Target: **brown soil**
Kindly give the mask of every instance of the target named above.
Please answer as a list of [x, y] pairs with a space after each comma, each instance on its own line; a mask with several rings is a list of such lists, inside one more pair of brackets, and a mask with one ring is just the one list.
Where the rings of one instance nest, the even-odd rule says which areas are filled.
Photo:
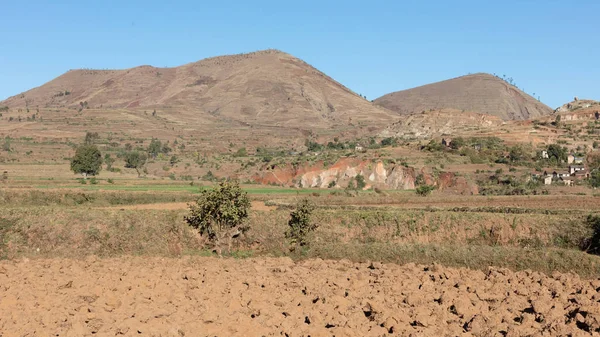
[[513, 272], [492, 268], [485, 272], [435, 266], [357, 264], [341, 261], [310, 260], [298, 263], [282, 258], [249, 259], [243, 260], [190, 257], [177, 259], [134, 257], [101, 260], [92, 257], [85, 260], [38, 260], [4, 261], [0, 263], [0, 330], [3, 336], [134, 336], [302, 336], [381, 336], [385, 335], [450, 336], [597, 335], [600, 331], [600, 280], [581, 280], [576, 276], [556, 273], [551, 277], [529, 272]]

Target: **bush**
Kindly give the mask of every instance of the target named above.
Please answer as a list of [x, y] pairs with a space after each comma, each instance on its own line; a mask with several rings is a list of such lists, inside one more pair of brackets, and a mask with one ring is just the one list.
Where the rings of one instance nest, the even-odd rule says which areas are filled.
[[356, 188], [359, 190], [365, 189], [366, 183], [364, 178], [365, 177], [360, 174], [355, 177], [356, 183]]
[[114, 184], [114, 180], [112, 178], [108, 178], [107, 181], [109, 184]]
[[591, 228], [593, 232], [592, 236], [585, 244], [584, 250], [585, 250], [589, 253], [593, 254], [600, 255], [600, 216], [594, 215], [588, 215], [587, 219], [587, 223]]
[[98, 184], [98, 180], [94, 177], [90, 179], [90, 182], [93, 186], [94, 185]]
[[290, 218], [288, 222], [289, 227], [285, 234], [286, 238], [290, 239], [290, 243], [292, 244], [292, 250], [295, 245], [303, 246], [308, 246], [307, 235], [319, 226], [311, 222], [311, 217], [314, 210], [314, 205], [306, 198], [299, 201], [295, 209], [290, 214]]
[[190, 215], [185, 217], [185, 221], [191, 226], [199, 231], [202, 236], [206, 236], [211, 243], [218, 247], [224, 242], [230, 247], [231, 243], [231, 239], [236, 238], [241, 234], [250, 228], [244, 225], [249, 214], [250, 202], [246, 192], [241, 189], [238, 182], [224, 181], [213, 189], [201, 191], [200, 196], [195, 204], [190, 204]]
[[417, 195], [422, 196], [426, 196], [430, 194], [435, 188], [434, 186], [426, 185], [421, 185], [416, 188], [416, 191]]

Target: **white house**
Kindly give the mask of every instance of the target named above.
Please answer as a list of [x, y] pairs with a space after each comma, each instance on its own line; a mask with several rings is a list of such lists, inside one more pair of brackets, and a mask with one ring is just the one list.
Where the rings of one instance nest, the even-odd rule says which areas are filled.
[[549, 159], [549, 156], [547, 151], [546, 150], [542, 150], [541, 153], [542, 160], [543, 159]]
[[553, 176], [549, 175], [548, 175], [544, 177], [544, 184], [546, 185], [550, 185], [552, 184]]
[[581, 165], [569, 165], [569, 174], [572, 175], [576, 174], [578, 172], [583, 172], [587, 169], [585, 169], [585, 166]]

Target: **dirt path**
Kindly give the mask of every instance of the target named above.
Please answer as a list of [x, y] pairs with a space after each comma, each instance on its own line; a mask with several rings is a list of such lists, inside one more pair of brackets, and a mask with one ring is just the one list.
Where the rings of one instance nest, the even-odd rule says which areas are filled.
[[[188, 202], [174, 202], [172, 203], [163, 203], [141, 204], [132, 205], [114, 206], [108, 208], [115, 209], [143, 210], [175, 210], [188, 209]], [[251, 206], [252, 210], [259, 211], [271, 211], [277, 208], [273, 206], [266, 206], [264, 202], [260, 201], [251, 201]]]
[[515, 273], [497, 269], [484, 272], [437, 267], [356, 264], [342, 261], [311, 260], [294, 264], [290, 259], [249, 259], [243, 260], [191, 257], [176, 259], [141, 257], [126, 257], [113, 259], [0, 261], [0, 333], [1, 337], [18, 336], [271, 336], [376, 336], [390, 335], [412, 336], [512, 336], [535, 335], [600, 335], [600, 280], [586, 281], [572, 275], [556, 274], [552, 277], [526, 272]]

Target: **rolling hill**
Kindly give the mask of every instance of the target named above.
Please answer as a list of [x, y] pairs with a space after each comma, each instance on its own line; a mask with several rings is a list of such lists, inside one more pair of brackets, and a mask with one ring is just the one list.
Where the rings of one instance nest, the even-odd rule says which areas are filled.
[[70, 109], [89, 108], [99, 110], [120, 109], [130, 111], [140, 110], [169, 109], [185, 113], [185, 122], [190, 125], [208, 120], [236, 122], [246, 125], [291, 127], [309, 130], [324, 129], [363, 121], [373, 125], [382, 125], [396, 117], [394, 113], [369, 102], [342, 85], [298, 58], [276, 50], [266, 50], [252, 53], [211, 58], [173, 68], [159, 68], [144, 66], [123, 70], [72, 70], [43, 85], [0, 102], [0, 106], [12, 108], [63, 108]]
[[374, 102], [379, 105], [402, 114], [420, 113], [424, 111], [447, 109], [454, 109], [496, 116], [504, 120], [522, 120], [534, 118], [551, 114], [553, 110], [517, 88], [501, 79], [489, 74], [478, 73], [422, 86], [415, 88], [391, 93], [378, 98]]

